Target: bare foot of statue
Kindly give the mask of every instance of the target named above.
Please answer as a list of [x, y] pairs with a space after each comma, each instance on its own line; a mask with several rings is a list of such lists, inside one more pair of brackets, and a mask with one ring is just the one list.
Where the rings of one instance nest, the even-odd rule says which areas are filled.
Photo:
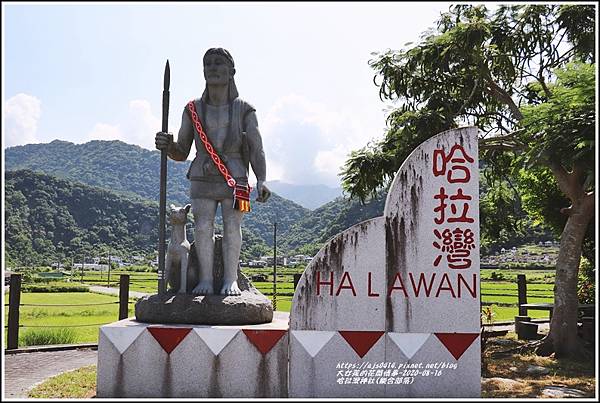
[[238, 286], [237, 281], [230, 281], [224, 280], [223, 286], [220, 292], [221, 295], [241, 295], [241, 291]]
[[210, 295], [214, 294], [213, 286], [212, 284], [212, 280], [210, 281], [200, 281], [196, 287], [191, 292], [195, 295]]

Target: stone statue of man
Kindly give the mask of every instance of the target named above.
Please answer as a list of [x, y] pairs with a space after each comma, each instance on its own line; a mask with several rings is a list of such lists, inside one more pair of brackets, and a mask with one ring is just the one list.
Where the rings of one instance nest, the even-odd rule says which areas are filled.
[[[185, 107], [176, 143], [171, 134], [160, 132], [156, 134], [155, 143], [158, 149], [167, 149], [168, 157], [177, 161], [186, 161], [193, 142], [196, 149], [196, 155], [189, 168], [187, 176], [191, 183], [190, 189], [195, 226], [195, 246], [199, 261], [199, 281], [192, 292], [197, 295], [214, 294], [213, 285], [214, 223], [217, 207], [220, 202], [223, 219], [223, 259], [224, 267], [223, 284], [219, 294], [228, 295], [241, 295], [237, 282], [237, 271], [242, 240], [241, 227], [243, 212], [234, 207], [233, 189], [229, 186], [208, 153], [195, 128], [189, 111]], [[211, 48], [204, 54], [203, 63], [206, 86], [201, 98], [193, 101], [202, 126], [211, 144], [237, 184], [248, 184], [249, 163], [257, 179], [257, 201], [266, 202], [271, 193], [264, 183], [266, 179], [266, 163], [255, 110], [251, 105], [239, 98], [234, 79], [235, 70], [233, 58], [228, 51], [222, 48]]]

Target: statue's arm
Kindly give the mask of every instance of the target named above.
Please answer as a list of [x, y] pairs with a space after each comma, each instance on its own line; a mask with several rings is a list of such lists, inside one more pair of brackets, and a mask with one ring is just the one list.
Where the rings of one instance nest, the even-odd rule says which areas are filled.
[[266, 165], [265, 156], [262, 143], [262, 140], [258, 126], [258, 120], [254, 111], [250, 111], [246, 116], [245, 121], [246, 133], [249, 150], [249, 160], [253, 171], [256, 176], [258, 182], [264, 182], [266, 179]]
[[185, 161], [189, 154], [193, 140], [194, 132], [194, 128], [192, 122], [186, 109], [183, 110], [182, 121], [180, 129], [178, 133], [177, 141], [170, 143], [168, 150], [168, 156], [174, 160], [179, 161]]

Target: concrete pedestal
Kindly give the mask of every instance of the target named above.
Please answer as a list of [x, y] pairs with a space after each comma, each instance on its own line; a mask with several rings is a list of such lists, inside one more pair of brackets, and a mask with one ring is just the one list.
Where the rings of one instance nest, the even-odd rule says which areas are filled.
[[143, 323], [128, 319], [102, 326], [100, 330], [98, 350], [97, 398], [119, 397], [167, 397], [210, 398], [223, 397], [232, 398], [287, 397], [288, 337], [289, 318], [287, 313], [275, 312], [273, 322], [259, 325], [225, 326], [171, 324], [167, 325]]

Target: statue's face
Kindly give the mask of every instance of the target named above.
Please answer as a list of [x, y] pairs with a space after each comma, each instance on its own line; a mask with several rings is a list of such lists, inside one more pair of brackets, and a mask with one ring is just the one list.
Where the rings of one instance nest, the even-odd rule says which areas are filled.
[[230, 67], [228, 60], [225, 57], [218, 54], [209, 54], [204, 59], [204, 75], [207, 85], [226, 85], [231, 77], [233, 77], [234, 69]]

